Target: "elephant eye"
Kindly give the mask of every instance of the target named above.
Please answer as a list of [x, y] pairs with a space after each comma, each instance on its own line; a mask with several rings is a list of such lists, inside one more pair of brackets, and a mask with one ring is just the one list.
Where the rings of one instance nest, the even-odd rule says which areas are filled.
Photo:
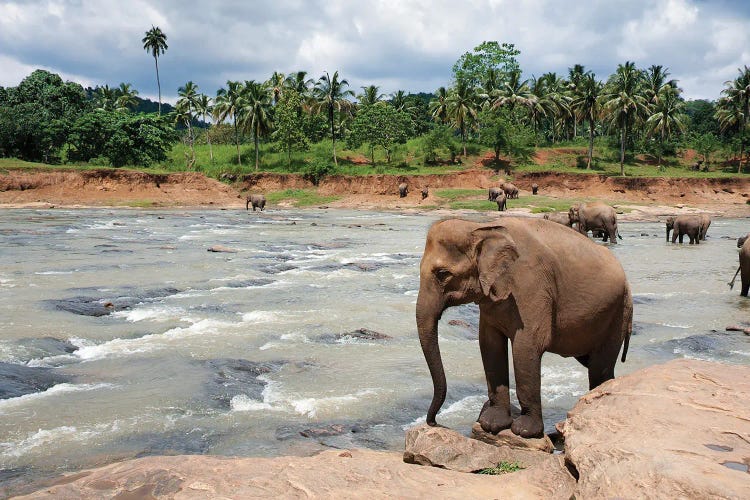
[[444, 283], [448, 281], [451, 277], [451, 272], [445, 269], [438, 269], [434, 272], [436, 277], [440, 283]]

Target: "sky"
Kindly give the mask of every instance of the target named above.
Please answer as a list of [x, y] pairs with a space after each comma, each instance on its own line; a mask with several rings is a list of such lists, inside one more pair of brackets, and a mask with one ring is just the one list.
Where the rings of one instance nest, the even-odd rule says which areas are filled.
[[35, 68], [44, 68], [85, 86], [131, 84], [145, 97], [156, 99], [157, 89], [153, 57], [143, 49], [141, 39], [151, 26], [159, 26], [167, 36], [168, 50], [159, 60], [163, 99], [174, 102], [179, 87], [192, 80], [204, 94], [212, 95], [229, 80], [267, 80], [273, 71], [288, 73], [305, 69], [313, 79], [338, 70], [357, 94], [361, 86], [378, 85], [382, 93], [431, 91], [451, 83], [451, 68], [460, 55], [486, 40], [513, 43], [521, 52], [519, 60], [525, 79], [552, 71], [564, 76], [574, 64], [582, 64], [604, 81], [620, 63], [633, 60], [640, 69], [657, 63], [668, 68], [688, 99], [718, 99], [726, 81], [737, 77], [738, 69], [750, 63], [750, 0], [741, 0], [423, 0], [222, 0], [42, 0], [0, 1], [0, 86], [15, 86]]

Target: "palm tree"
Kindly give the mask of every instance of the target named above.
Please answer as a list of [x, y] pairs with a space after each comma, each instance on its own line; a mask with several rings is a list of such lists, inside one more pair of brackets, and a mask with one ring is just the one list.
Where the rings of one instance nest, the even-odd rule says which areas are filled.
[[117, 97], [117, 89], [110, 88], [106, 83], [104, 86], [98, 87], [95, 90], [96, 98], [98, 109], [109, 111], [113, 110], [115, 108]]
[[285, 74], [274, 71], [267, 83], [269, 87], [273, 97], [273, 104], [276, 105], [280, 98], [283, 91], [286, 79]]
[[240, 143], [239, 131], [237, 126], [238, 118], [238, 114], [243, 106], [242, 89], [242, 83], [235, 81], [227, 81], [227, 88], [220, 88], [217, 92], [214, 109], [214, 117], [216, 122], [220, 123], [231, 117], [235, 134], [235, 140], [237, 149], [238, 165], [241, 166]]
[[658, 165], [661, 170], [662, 151], [664, 141], [670, 137], [673, 133], [684, 132], [687, 126], [687, 115], [683, 113], [684, 101], [679, 97], [680, 89], [665, 84], [661, 89], [651, 110], [652, 114], [646, 121], [646, 129], [648, 138], [658, 134], [659, 140]]
[[589, 125], [589, 143], [587, 159], [587, 169], [590, 169], [592, 161], [595, 129], [595, 124], [597, 119], [600, 114], [600, 97], [603, 87], [602, 82], [597, 81], [593, 73], [587, 72], [575, 87], [573, 100], [571, 101], [570, 106], [576, 116], [580, 117], [581, 121], [588, 121]]
[[553, 120], [553, 128], [554, 126], [554, 115], [556, 111], [556, 106], [547, 88], [546, 81], [543, 77], [539, 78], [532, 77], [530, 80], [530, 91], [531, 95], [526, 104], [530, 116], [529, 117], [536, 138], [537, 132], [541, 127], [543, 118], [551, 116]]
[[[586, 74], [584, 65], [579, 64], [575, 64], [572, 68], [568, 68], [568, 81], [567, 88], [569, 95], [572, 99]], [[577, 115], [573, 114], [573, 137], [577, 138], [577, 124], [580, 119]]]
[[404, 90], [397, 90], [395, 93], [391, 94], [391, 101], [390, 101], [394, 108], [398, 111], [404, 111], [407, 105], [406, 98], [406, 94]]
[[167, 36], [163, 33], [159, 27], [154, 27], [152, 24], [152, 28], [145, 33], [145, 36], [142, 40], [144, 50], [151, 53], [155, 60], [159, 102], [159, 116], [161, 113], [161, 95], [158, 62], [158, 56], [165, 53], [168, 48], [167, 42]]
[[[555, 142], [558, 129], [560, 132], [560, 136], [562, 136], [562, 130], [565, 126], [568, 119], [572, 116], [568, 103], [569, 99], [565, 94], [568, 84], [565, 80], [561, 79], [555, 72], [549, 72], [542, 75], [540, 78], [544, 83], [541, 88], [545, 89], [543, 107], [548, 110], [551, 117], [552, 133], [552, 141]], [[527, 106], [530, 108], [535, 104], [532, 100]]]
[[747, 126], [748, 115], [750, 112], [750, 68], [745, 65], [743, 69], [738, 69], [739, 75], [735, 80], [725, 82], [725, 87], [722, 91], [723, 96], [719, 101], [717, 108], [716, 116], [720, 123], [722, 130], [726, 130], [732, 127], [738, 127], [740, 136], [740, 153], [738, 165], [738, 173], [742, 173], [742, 163], [744, 155], [745, 141], [745, 134]]
[[362, 86], [363, 93], [356, 97], [358, 98], [359, 104], [363, 106], [372, 105], [378, 102], [382, 101], [385, 95], [379, 93], [379, 86], [375, 85], [371, 85], [367, 86]]
[[430, 101], [429, 105], [429, 109], [432, 119], [442, 124], [448, 123], [448, 92], [445, 87], [440, 87], [435, 94], [435, 98]]
[[242, 92], [242, 107], [240, 111], [242, 128], [251, 132], [253, 136], [255, 149], [255, 170], [259, 170], [259, 138], [266, 135], [270, 132], [272, 123], [271, 118], [272, 105], [269, 87], [265, 84], [251, 80], [245, 82]]
[[300, 96], [305, 97], [309, 94], [311, 88], [314, 84], [314, 80], [306, 78], [307, 76], [307, 71], [298, 71], [287, 76], [284, 82], [284, 87], [295, 90]]
[[661, 65], [653, 65], [644, 71], [644, 93], [649, 104], [655, 104], [664, 89], [668, 88], [676, 88], [677, 82], [673, 79], [667, 80], [669, 73], [668, 68], [665, 68]]
[[320, 77], [313, 90], [313, 94], [316, 102], [316, 109], [320, 112], [325, 110], [329, 124], [332, 138], [334, 164], [338, 166], [335, 147], [336, 138], [335, 127], [335, 112], [345, 110], [351, 107], [351, 102], [345, 98], [355, 95], [354, 93], [346, 88], [349, 84], [346, 79], [339, 80], [338, 71], [335, 71], [332, 78], [327, 72]]
[[189, 167], [193, 166], [195, 162], [194, 139], [192, 123], [194, 117], [193, 112], [198, 96], [198, 86], [189, 80], [184, 86], [178, 89], [178, 94], [180, 98], [177, 102], [180, 109], [179, 114], [181, 120], [186, 124], [188, 131], [188, 135], [192, 158], [189, 163]]
[[191, 106], [188, 101], [184, 99], [177, 100], [174, 110], [174, 119], [175, 123], [182, 123], [187, 127], [189, 132], [188, 137], [190, 153], [185, 152], [186, 161], [187, 165], [185, 166], [189, 169], [193, 168], [196, 159], [195, 157], [194, 144], [191, 131], [191, 123], [193, 119], [193, 115], [191, 110]]
[[115, 91], [117, 96], [116, 101], [116, 109], [125, 111], [138, 105], [138, 101], [136, 97], [138, 95], [138, 91], [132, 88], [131, 83], [121, 83], [119, 87]]
[[624, 64], [620, 64], [605, 86], [601, 97], [603, 114], [608, 123], [608, 128], [620, 131], [621, 153], [620, 157], [621, 175], [624, 175], [624, 167], [625, 147], [628, 131], [636, 122], [639, 118], [647, 114], [647, 101], [642, 89], [643, 74], [635, 68], [635, 63], [628, 61]]
[[461, 134], [464, 157], [467, 157], [466, 144], [467, 132], [476, 120], [477, 116], [478, 107], [476, 90], [469, 85], [467, 81], [461, 79], [456, 82], [456, 86], [452, 88], [447, 98], [447, 115]]
[[515, 70], [508, 73], [508, 78], [495, 92], [494, 98], [492, 102], [492, 109], [497, 109], [501, 107], [507, 107], [510, 111], [512, 115], [516, 105], [528, 106], [533, 97], [529, 87], [529, 80], [521, 80], [521, 70]]
[[195, 108], [197, 113], [201, 114], [203, 122], [209, 127], [206, 130], [206, 138], [209, 149], [210, 161], [213, 162], [212, 144], [210, 139], [210, 126], [206, 118], [207, 116], [212, 114], [213, 110], [213, 107], [211, 103], [211, 98], [205, 94], [199, 94], [194, 103]]

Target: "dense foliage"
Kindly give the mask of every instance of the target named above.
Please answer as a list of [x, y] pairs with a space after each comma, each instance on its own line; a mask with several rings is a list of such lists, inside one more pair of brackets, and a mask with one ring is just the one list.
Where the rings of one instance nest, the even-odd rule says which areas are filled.
[[[678, 165], [677, 155], [689, 147], [697, 152], [705, 169], [722, 154], [725, 166], [741, 173], [747, 156], [747, 117], [750, 112], [750, 67], [740, 68], [736, 79], [726, 82], [720, 99], [685, 101], [677, 81], [669, 78], [668, 69], [657, 64], [643, 70], [630, 61], [618, 65], [613, 74], [603, 80], [577, 63], [564, 76], [551, 72], [525, 80], [517, 58], [521, 52], [512, 44], [486, 41], [461, 56], [452, 67], [453, 81], [431, 94], [410, 94], [401, 89], [386, 97], [376, 85], [363, 86], [357, 96], [337, 71], [314, 80], [303, 70], [287, 75], [275, 71], [267, 81], [229, 81], [212, 97], [201, 93], [192, 81], [179, 88], [176, 106], [163, 105], [164, 118], [142, 110], [157, 111], [160, 105], [138, 97], [138, 92], [127, 83], [86, 89], [41, 69], [34, 72], [15, 87], [0, 90], [0, 155], [50, 163], [70, 161], [119, 166], [128, 164], [149, 165], [165, 161], [172, 145], [182, 140], [187, 169], [204, 168], [219, 163], [232, 170], [243, 169], [243, 144], [251, 143], [255, 170], [278, 164], [274, 154], [279, 153], [287, 170], [302, 172], [316, 181], [322, 176], [348, 168], [339, 164], [339, 143], [366, 156], [369, 165], [407, 165], [416, 158], [424, 165], [460, 164], [466, 156], [490, 148], [493, 169], [529, 162], [535, 147], [586, 143], [587, 155], [578, 158], [579, 168], [596, 168], [603, 157], [594, 150], [607, 150], [605, 161], [618, 163], [621, 176], [635, 155], [645, 155], [663, 170]], [[142, 41], [146, 51], [153, 57], [158, 78], [158, 58], [166, 52], [166, 35], [154, 26]], [[214, 147], [234, 146], [234, 158], [215, 158]], [[208, 163], [195, 152], [202, 144], [209, 148]]]

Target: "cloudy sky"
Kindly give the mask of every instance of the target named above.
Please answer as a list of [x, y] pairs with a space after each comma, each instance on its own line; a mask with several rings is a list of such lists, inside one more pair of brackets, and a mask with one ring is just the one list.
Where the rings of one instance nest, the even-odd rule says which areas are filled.
[[689, 98], [717, 99], [725, 81], [736, 77], [738, 68], [750, 64], [750, 0], [600, 0], [570, 1], [548, 0], [283, 0], [159, 0], [0, 0], [0, 86], [14, 86], [35, 68], [46, 68], [85, 85], [132, 83], [142, 96], [155, 97], [156, 87], [153, 59], [143, 50], [141, 39], [152, 24], [160, 27], [168, 37], [169, 50], [159, 60], [163, 93], [167, 101], [173, 99], [179, 86], [192, 79], [204, 93], [211, 95], [228, 80], [267, 79], [274, 70], [286, 73], [302, 69], [317, 79], [324, 71], [338, 71], [356, 92], [364, 85], [377, 84], [385, 94], [399, 89], [428, 92], [450, 83], [452, 65], [460, 55], [486, 40], [514, 43], [521, 52], [519, 59], [526, 78], [549, 71], [566, 74], [569, 67], [578, 62], [604, 80], [621, 63], [632, 59], [641, 69], [657, 63], [668, 67]]

